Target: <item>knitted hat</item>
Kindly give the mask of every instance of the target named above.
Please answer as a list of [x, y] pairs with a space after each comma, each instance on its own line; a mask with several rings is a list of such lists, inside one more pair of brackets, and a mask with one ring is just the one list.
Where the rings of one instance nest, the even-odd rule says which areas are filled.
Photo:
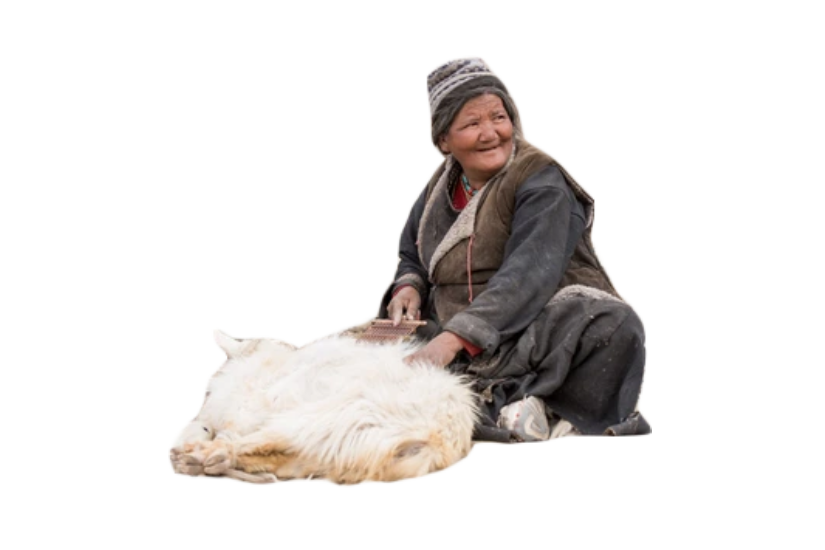
[[451, 91], [460, 85], [472, 79], [484, 76], [495, 76], [483, 60], [479, 58], [469, 58], [451, 61], [441, 66], [432, 72], [427, 78], [431, 115], [434, 114], [442, 99]]

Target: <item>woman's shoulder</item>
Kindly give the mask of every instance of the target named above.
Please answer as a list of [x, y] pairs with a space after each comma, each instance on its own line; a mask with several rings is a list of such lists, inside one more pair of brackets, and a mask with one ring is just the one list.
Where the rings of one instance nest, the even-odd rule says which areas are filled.
[[559, 204], [567, 203], [572, 214], [584, 218], [585, 214], [584, 206], [579, 201], [574, 190], [565, 177], [563, 172], [557, 164], [551, 164], [542, 168], [526, 179], [516, 192], [515, 197], [515, 209], [525, 208], [532, 209], [547, 209]]
[[524, 193], [546, 188], [556, 189], [565, 193], [569, 193], [570, 189], [558, 165], [555, 162], [545, 166], [526, 178], [524, 182], [519, 187], [517, 193]]

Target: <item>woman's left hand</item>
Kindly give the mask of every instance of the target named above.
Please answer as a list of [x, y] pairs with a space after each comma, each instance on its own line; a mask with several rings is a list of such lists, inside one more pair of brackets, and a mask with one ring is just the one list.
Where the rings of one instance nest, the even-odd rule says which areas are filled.
[[415, 362], [425, 362], [442, 368], [446, 366], [453, 360], [457, 353], [463, 349], [463, 343], [454, 333], [444, 331], [422, 348], [404, 359], [405, 363], [409, 365]]

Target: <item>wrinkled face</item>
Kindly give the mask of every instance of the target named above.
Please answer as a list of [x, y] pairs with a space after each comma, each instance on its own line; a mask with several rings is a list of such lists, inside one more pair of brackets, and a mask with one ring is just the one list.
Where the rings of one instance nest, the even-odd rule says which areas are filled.
[[513, 125], [500, 98], [493, 94], [486, 94], [470, 100], [464, 105], [453, 121], [446, 135], [440, 139], [439, 146], [444, 153], [452, 154], [459, 163], [470, 180], [485, 182], [498, 172], [506, 163], [513, 148]]

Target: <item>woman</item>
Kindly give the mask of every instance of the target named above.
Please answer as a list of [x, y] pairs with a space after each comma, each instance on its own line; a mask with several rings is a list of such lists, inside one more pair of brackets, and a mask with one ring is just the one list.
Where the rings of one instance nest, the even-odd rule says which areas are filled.
[[486, 414], [475, 432], [478, 439], [517, 441], [548, 439], [561, 418], [582, 434], [647, 434], [651, 429], [636, 410], [644, 369], [644, 333], [640, 320], [618, 295], [594, 253], [590, 237], [593, 218], [593, 200], [557, 162], [522, 139], [518, 112], [505, 87], [481, 59], [462, 59], [445, 64], [428, 76], [433, 142], [446, 157], [414, 205], [401, 237], [399, 264], [395, 279], [383, 300], [380, 315], [394, 320], [422, 318], [428, 321], [428, 343], [408, 360], [426, 360], [473, 377]]

